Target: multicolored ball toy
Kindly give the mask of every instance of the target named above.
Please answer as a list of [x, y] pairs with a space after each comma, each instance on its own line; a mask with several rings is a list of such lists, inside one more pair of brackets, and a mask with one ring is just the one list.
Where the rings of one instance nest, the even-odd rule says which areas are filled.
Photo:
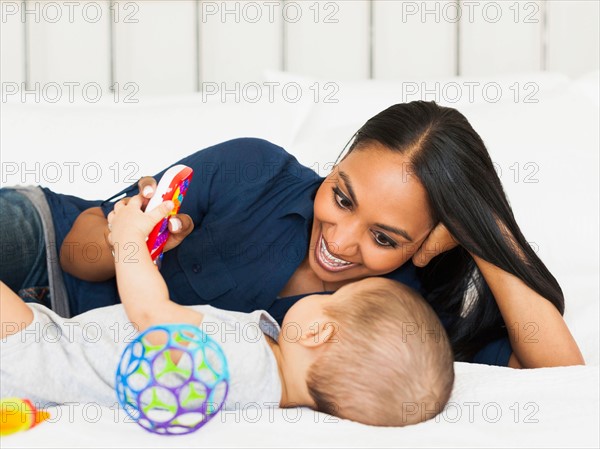
[[183, 324], [171, 324], [150, 327], [135, 338], [124, 350], [117, 368], [115, 385], [119, 402], [129, 416], [146, 430], [160, 434], [186, 434], [197, 430], [214, 417], [222, 407], [229, 389], [229, 376], [226, 358], [220, 346], [196, 326]]

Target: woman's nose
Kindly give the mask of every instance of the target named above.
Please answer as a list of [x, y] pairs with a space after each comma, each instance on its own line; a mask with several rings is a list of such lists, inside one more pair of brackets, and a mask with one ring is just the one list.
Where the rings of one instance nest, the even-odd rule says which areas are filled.
[[345, 260], [349, 260], [356, 256], [358, 252], [359, 243], [359, 236], [358, 227], [351, 224], [345, 224], [339, 223], [332, 229], [328, 239], [326, 240], [328, 245], [328, 251], [334, 255]]

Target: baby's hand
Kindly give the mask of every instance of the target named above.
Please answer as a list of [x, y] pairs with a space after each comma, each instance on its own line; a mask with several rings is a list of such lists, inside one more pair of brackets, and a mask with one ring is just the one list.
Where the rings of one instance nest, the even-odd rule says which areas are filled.
[[148, 213], [142, 212], [142, 205], [144, 200], [141, 193], [132, 197], [122, 199], [116, 203], [113, 210], [107, 216], [109, 231], [107, 238], [108, 242], [111, 246], [117, 244], [122, 247], [128, 243], [135, 243], [144, 242], [156, 224], [168, 215], [174, 207], [173, 201], [165, 201]]

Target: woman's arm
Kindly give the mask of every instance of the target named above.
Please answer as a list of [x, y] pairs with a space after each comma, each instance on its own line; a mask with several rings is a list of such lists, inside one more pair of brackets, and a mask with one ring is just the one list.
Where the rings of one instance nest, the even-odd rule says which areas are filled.
[[551, 302], [528, 287], [523, 281], [492, 264], [476, 256], [471, 254], [496, 300], [503, 318], [508, 330], [513, 353], [508, 366], [528, 368], [576, 365], [585, 364], [583, 357], [561, 314]]
[[[507, 365], [514, 368], [529, 368], [585, 364], [584, 359], [562, 316], [552, 303], [531, 289], [521, 280], [498, 267], [470, 253], [491, 290], [509, 333], [509, 338], [513, 352]], [[458, 243], [443, 224], [439, 223], [432, 231], [424, 243], [413, 256], [413, 261], [416, 266], [425, 266], [433, 257], [458, 245]]]
[[108, 233], [107, 221], [100, 207], [94, 207], [84, 211], [78, 216], [69, 232], [66, 236], [60, 249], [60, 263], [63, 270], [68, 273], [83, 280], [97, 282], [115, 277], [115, 265], [111, 250], [106, 238]]

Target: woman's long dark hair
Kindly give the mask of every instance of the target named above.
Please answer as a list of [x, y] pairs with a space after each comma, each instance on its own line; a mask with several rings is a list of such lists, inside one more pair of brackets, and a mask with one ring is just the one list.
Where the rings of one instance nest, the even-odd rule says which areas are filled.
[[[378, 142], [393, 150], [408, 156], [412, 171], [420, 180], [427, 192], [434, 223], [442, 222], [460, 245], [433, 258], [428, 265], [417, 270], [428, 301], [445, 323], [457, 361], [469, 361], [485, 344], [508, 334], [493, 294], [468, 251], [516, 276], [537, 293], [546, 298], [563, 314], [564, 310], [564, 298], [559, 284], [533, 250], [524, 237], [517, 224], [503, 188], [484, 143], [465, 117], [455, 109], [440, 106], [433, 102], [415, 101], [392, 106], [367, 121], [355, 135], [348, 152], [362, 149], [370, 142]], [[468, 288], [475, 294], [466, 295]]]

